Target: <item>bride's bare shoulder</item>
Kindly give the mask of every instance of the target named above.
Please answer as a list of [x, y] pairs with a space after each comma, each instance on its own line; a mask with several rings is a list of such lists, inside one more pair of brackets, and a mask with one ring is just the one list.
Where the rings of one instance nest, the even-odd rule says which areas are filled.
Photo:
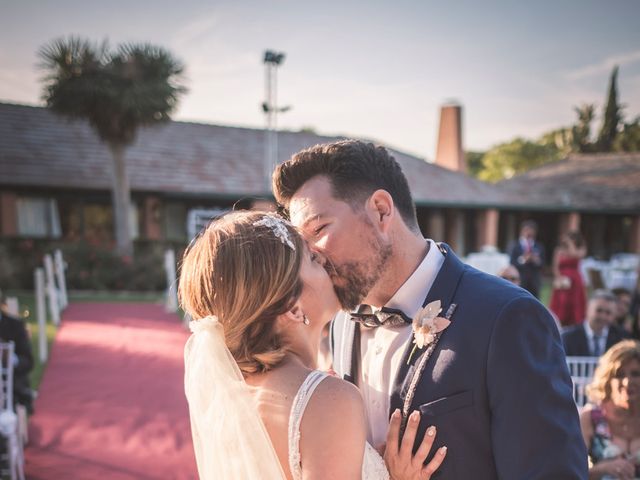
[[352, 429], [364, 438], [366, 425], [363, 399], [359, 390], [352, 384], [336, 377], [327, 377], [319, 384], [311, 398], [304, 415], [301, 430], [306, 428], [321, 429], [327, 431], [334, 429]]
[[363, 456], [366, 439], [366, 424], [363, 401], [360, 392], [354, 385], [335, 377], [327, 377], [319, 384], [311, 398], [303, 416], [300, 431], [300, 451], [307, 478], [361, 478]]
[[325, 409], [333, 407], [356, 408], [364, 412], [363, 400], [360, 392], [357, 387], [350, 383], [337, 377], [332, 376], [328, 376], [319, 384], [311, 400], [309, 407], [316, 408]]

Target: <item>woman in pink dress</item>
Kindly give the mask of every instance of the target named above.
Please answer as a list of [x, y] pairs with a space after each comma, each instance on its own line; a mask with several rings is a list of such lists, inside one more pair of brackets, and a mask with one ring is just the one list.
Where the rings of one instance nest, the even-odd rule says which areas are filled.
[[550, 309], [557, 317], [562, 326], [579, 324], [584, 321], [586, 304], [586, 297], [584, 284], [579, 269], [580, 260], [586, 255], [586, 247], [582, 235], [578, 232], [569, 232], [563, 236], [560, 243], [555, 249], [553, 259], [553, 270], [554, 276], [552, 293], [550, 303]]

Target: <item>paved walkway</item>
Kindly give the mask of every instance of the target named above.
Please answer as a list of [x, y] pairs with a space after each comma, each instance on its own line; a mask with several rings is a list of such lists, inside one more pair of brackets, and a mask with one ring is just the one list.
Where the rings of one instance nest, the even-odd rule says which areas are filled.
[[37, 412], [30, 420], [30, 443], [25, 450], [27, 478], [33, 480], [93, 480], [98, 479], [115, 480], [196, 479], [197, 475], [192, 449], [187, 406], [183, 391], [183, 346], [188, 336], [177, 316], [164, 313], [161, 306], [135, 303], [120, 304], [76, 303], [65, 310], [35, 406]]

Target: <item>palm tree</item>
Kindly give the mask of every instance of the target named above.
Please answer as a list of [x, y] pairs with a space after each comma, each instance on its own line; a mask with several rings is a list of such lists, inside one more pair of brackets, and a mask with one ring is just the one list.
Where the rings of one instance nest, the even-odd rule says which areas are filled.
[[574, 151], [582, 153], [590, 152], [594, 147], [594, 146], [590, 139], [591, 137], [591, 124], [595, 117], [595, 105], [591, 104], [584, 104], [579, 107], [573, 107], [578, 117], [578, 123], [572, 127], [572, 138]]
[[98, 44], [76, 37], [56, 39], [40, 49], [39, 56], [47, 75], [44, 80], [43, 98], [48, 108], [60, 115], [87, 120], [112, 153], [112, 195], [117, 249], [122, 256], [133, 256], [133, 246], [128, 214], [131, 202], [129, 183], [124, 155], [126, 147], [134, 141], [139, 128], [167, 121], [177, 105], [179, 97], [187, 90], [180, 84], [183, 65], [167, 51], [159, 47], [147, 44], [123, 44], [111, 52], [106, 41]]

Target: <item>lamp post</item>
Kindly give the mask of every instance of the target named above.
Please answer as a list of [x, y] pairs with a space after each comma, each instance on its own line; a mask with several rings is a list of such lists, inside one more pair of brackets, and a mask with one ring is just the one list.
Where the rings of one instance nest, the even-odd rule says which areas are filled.
[[285, 53], [268, 50], [264, 53], [263, 63], [265, 64], [265, 89], [266, 99], [262, 104], [262, 109], [266, 116], [264, 166], [267, 192], [271, 186], [271, 175], [277, 163], [278, 159], [277, 120], [277, 114], [288, 111], [291, 107], [287, 106], [283, 107], [277, 107], [277, 68], [281, 65], [285, 58]]

